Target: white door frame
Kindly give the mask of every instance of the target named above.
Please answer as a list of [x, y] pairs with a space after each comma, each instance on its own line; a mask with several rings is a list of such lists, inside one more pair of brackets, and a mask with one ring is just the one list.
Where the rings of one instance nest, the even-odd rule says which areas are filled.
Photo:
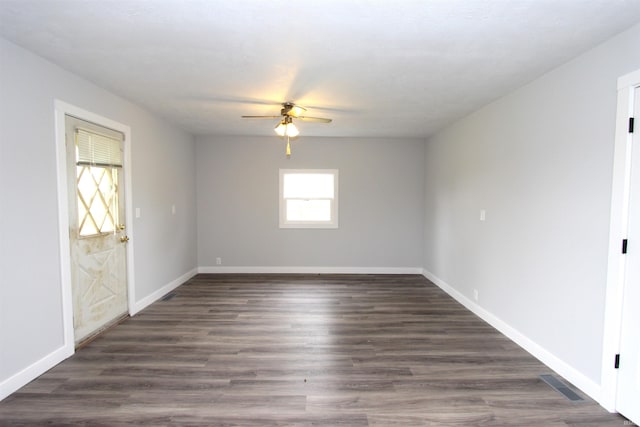
[[125, 215], [126, 216], [127, 234], [132, 240], [127, 243], [126, 260], [127, 267], [128, 307], [131, 316], [135, 300], [133, 243], [134, 239], [132, 191], [131, 178], [131, 130], [129, 126], [120, 123], [64, 102], [59, 100], [55, 100], [56, 161], [57, 165], [58, 218], [59, 226], [60, 260], [61, 285], [64, 338], [64, 346], [67, 354], [71, 356], [75, 352], [74, 336], [71, 273], [70, 241], [69, 234], [69, 213], [67, 177], [66, 145], [65, 130], [65, 116], [70, 115], [95, 124], [122, 132], [125, 136], [124, 143], [124, 167]]
[[615, 355], [619, 353], [622, 316], [625, 260], [621, 252], [622, 240], [627, 237], [627, 231], [629, 204], [631, 156], [631, 142], [633, 134], [629, 134], [629, 118], [634, 116], [634, 100], [635, 87], [640, 86], [640, 69], [618, 79], [618, 94], [614, 154], [608, 260], [606, 291], [606, 298], [602, 352], [601, 394], [599, 402], [604, 408], [611, 412], [616, 412], [616, 400], [618, 377], [618, 370], [614, 368]]

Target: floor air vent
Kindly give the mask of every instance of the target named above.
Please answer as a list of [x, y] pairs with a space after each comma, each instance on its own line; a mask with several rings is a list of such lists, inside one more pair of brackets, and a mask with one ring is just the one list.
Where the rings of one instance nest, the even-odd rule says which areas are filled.
[[550, 386], [560, 393], [564, 395], [568, 399], [572, 401], [581, 401], [585, 400], [566, 385], [560, 380], [552, 375], [546, 374], [544, 375], [540, 375], [540, 378]]
[[175, 297], [178, 294], [174, 292], [172, 292], [166, 295], [162, 298], [162, 301], [168, 301]]

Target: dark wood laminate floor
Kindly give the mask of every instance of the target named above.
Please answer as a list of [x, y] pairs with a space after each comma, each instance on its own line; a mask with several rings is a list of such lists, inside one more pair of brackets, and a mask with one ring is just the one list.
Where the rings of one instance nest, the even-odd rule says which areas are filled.
[[539, 375], [553, 372], [419, 275], [198, 275], [176, 290], [175, 298], [158, 302], [99, 337], [70, 358], [0, 403], [1, 425], [77, 424], [100, 425], [319, 426], [624, 426], [624, 418], [609, 413], [578, 391], [585, 401], [577, 403], [568, 400], [539, 379]]

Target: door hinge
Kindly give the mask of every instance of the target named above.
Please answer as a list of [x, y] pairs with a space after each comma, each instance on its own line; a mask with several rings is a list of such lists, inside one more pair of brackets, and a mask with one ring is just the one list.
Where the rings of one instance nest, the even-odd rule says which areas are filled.
[[619, 369], [620, 361], [620, 354], [616, 354], [615, 357], [614, 367], [615, 369]]
[[629, 133], [633, 133], [634, 131], [634, 119], [635, 118], [631, 117], [629, 119], [629, 125], [628, 129]]
[[623, 239], [622, 242], [622, 254], [626, 254], [627, 253], [628, 241], [627, 239]]

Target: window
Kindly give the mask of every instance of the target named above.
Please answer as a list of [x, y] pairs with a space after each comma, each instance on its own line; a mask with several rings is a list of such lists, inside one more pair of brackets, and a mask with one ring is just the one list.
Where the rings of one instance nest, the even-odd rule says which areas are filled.
[[77, 127], [75, 136], [76, 150], [78, 228], [80, 237], [87, 237], [107, 234], [115, 232], [119, 221], [118, 191], [119, 181], [119, 170], [122, 166], [121, 138], [103, 135]]
[[319, 170], [310, 169], [302, 170], [280, 169], [280, 228], [338, 228], [338, 170]]
[[78, 227], [80, 237], [85, 237], [113, 233], [118, 222], [118, 202], [117, 198], [118, 176], [118, 169], [97, 166], [77, 165], [77, 180], [78, 218], [79, 222]]

